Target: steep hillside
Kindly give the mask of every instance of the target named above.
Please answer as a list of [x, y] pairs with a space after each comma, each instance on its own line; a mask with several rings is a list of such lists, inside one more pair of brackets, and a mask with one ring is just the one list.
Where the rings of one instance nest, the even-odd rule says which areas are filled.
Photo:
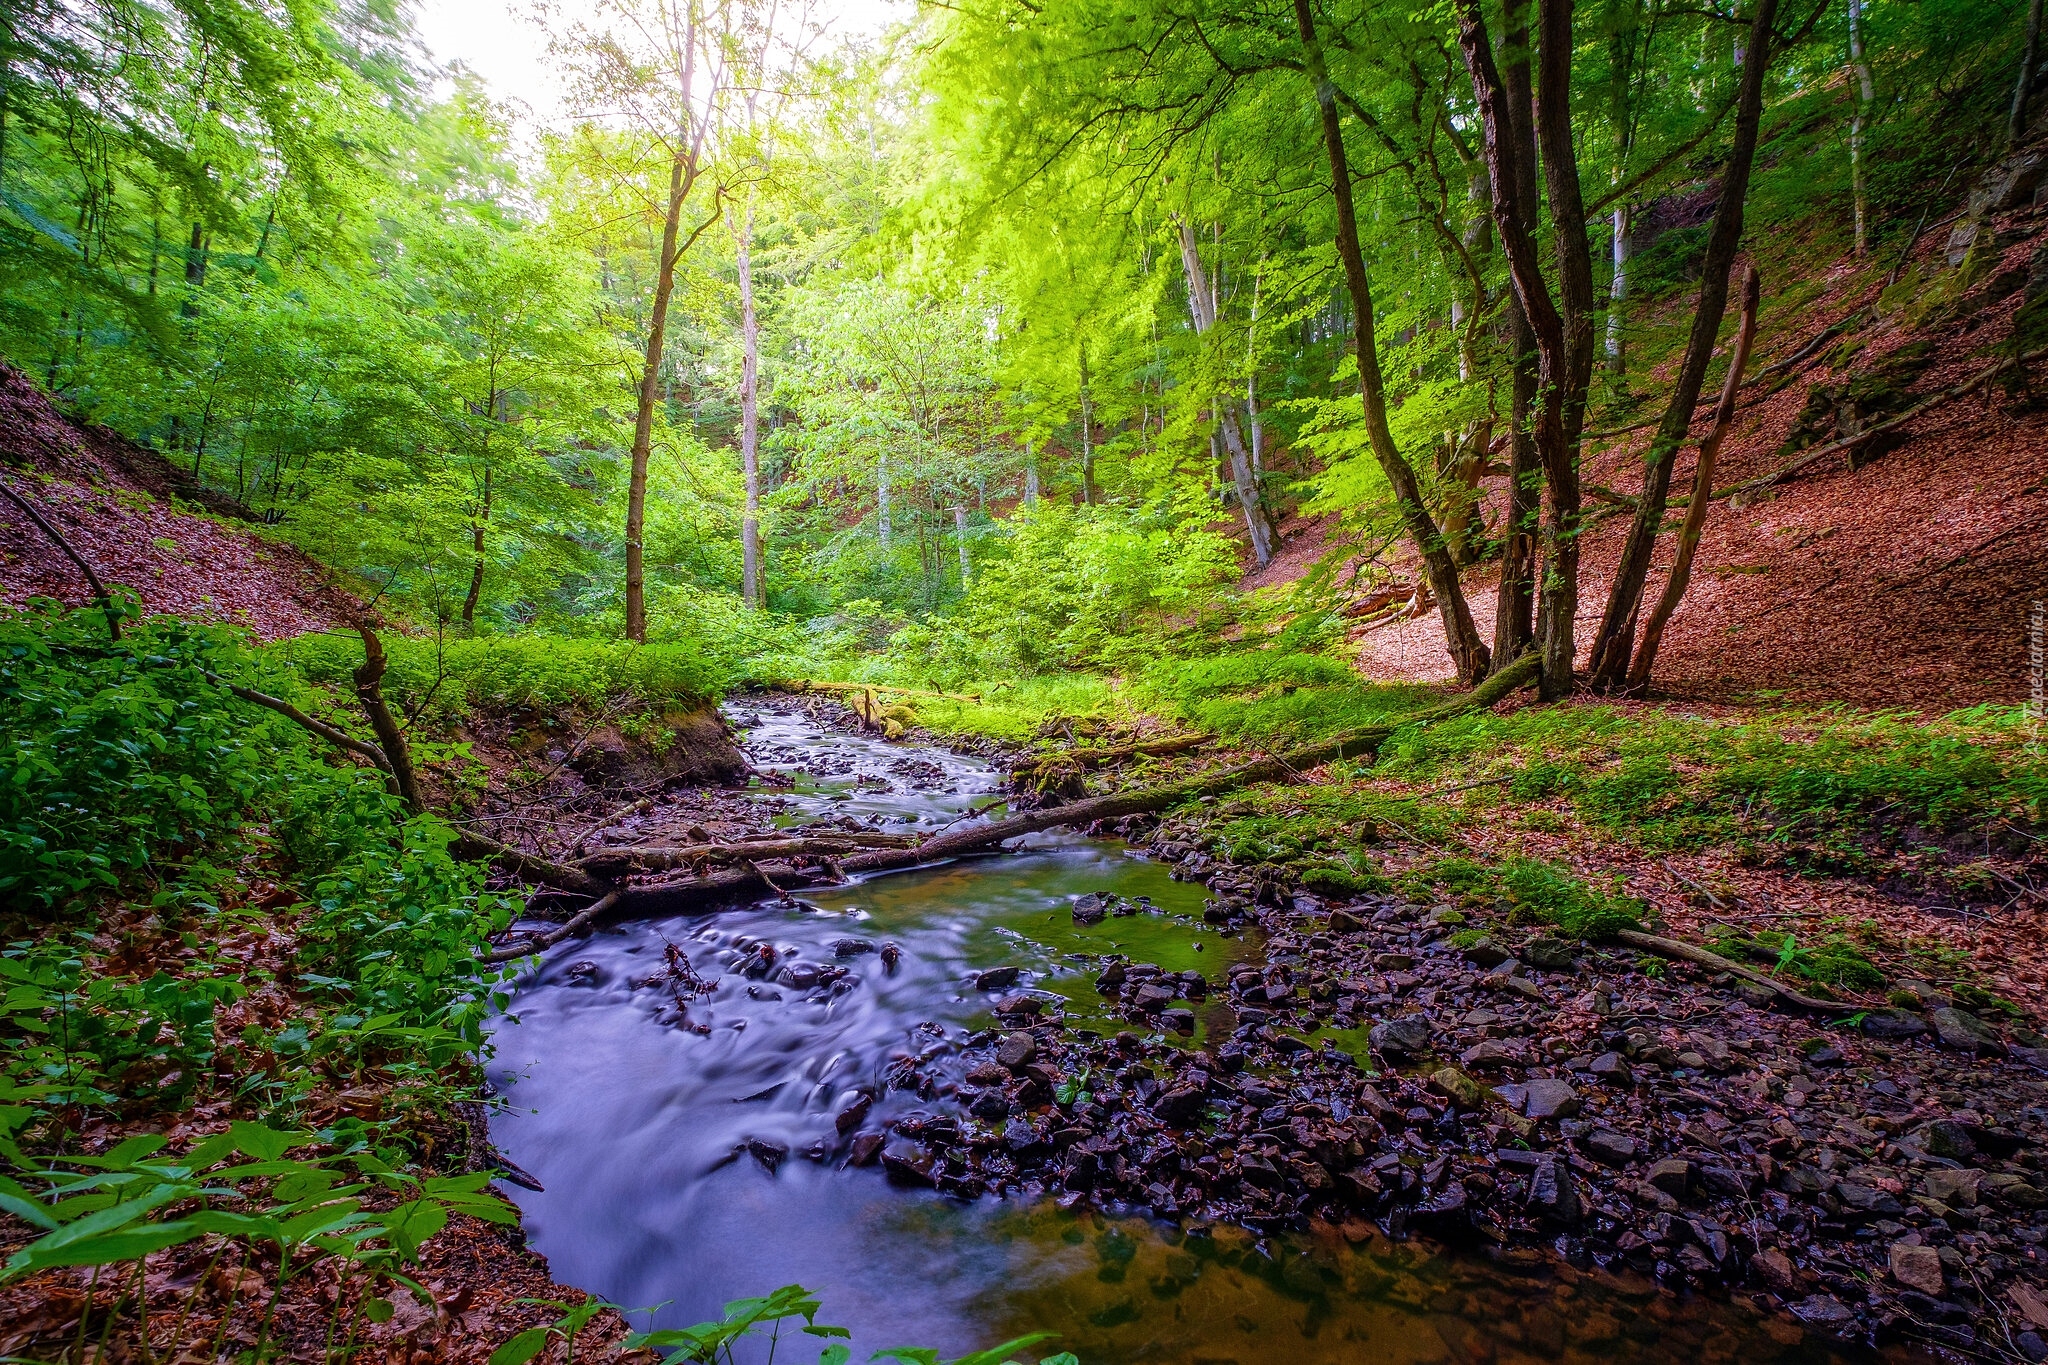
[[[163, 458], [103, 428], [83, 424], [62, 413], [36, 384], [13, 368], [0, 365], [0, 471], [111, 585], [132, 588], [148, 611], [246, 622], [260, 638], [271, 639], [322, 628], [346, 619], [360, 609], [327, 572], [293, 548], [263, 537], [238, 504], [198, 487]], [[16, 605], [38, 595], [78, 604], [90, 595], [76, 569], [10, 504], [0, 516], [0, 600]]]
[[[2024, 696], [2027, 603], [2048, 594], [2048, 408], [2006, 378], [1917, 416], [1851, 466], [1841, 453], [1824, 457], [1770, 485], [1717, 501], [1707, 523], [1690, 591], [1667, 635], [1655, 678], [1661, 693], [1694, 700], [1831, 700], [1935, 710]], [[2048, 292], [2048, 210], [2031, 196], [2042, 153], [2025, 166], [1994, 173], [1950, 225], [1928, 232], [1889, 290], [1890, 252], [1863, 266], [1846, 260], [1804, 279], [1795, 264], [1761, 262], [1766, 294], [1756, 358], [1715, 479], [1724, 490], [1767, 477], [1800, 454], [1794, 431], [1814, 450], [1852, 429], [1831, 407], [1854, 386], [1873, 423], [1974, 378], [2010, 352], [2019, 308]], [[1622, 498], [1635, 490], [1666, 372], [1630, 376], [1645, 429], [1600, 434], [1620, 422], [1596, 413], [1583, 474], [1588, 516], [1578, 637], [1582, 652], [1591, 640], [1628, 521]], [[1357, 633], [1358, 665], [1373, 678], [1442, 679], [1452, 674], [1435, 611]], [[1316, 560], [1332, 527], [1322, 521], [1293, 527], [1287, 551], [1249, 584], [1284, 583]], [[1673, 477], [1674, 497], [1688, 489], [1712, 394], [1708, 395]], [[1482, 565], [1468, 579], [1473, 609], [1491, 634], [1494, 570]], [[1653, 596], [1671, 555], [1668, 539], [1650, 583]], [[1498, 479], [1488, 481], [1488, 516], [1500, 513]], [[1812, 355], [1773, 373], [1771, 367], [1801, 354], [1828, 332]], [[1664, 302], [1675, 317], [1689, 300], [1684, 290]], [[1413, 569], [1388, 555], [1408, 582]]]

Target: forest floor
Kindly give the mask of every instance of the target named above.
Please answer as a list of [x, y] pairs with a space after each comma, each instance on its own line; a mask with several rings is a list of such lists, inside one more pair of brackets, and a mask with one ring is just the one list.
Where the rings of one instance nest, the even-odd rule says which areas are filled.
[[[1658, 695], [1686, 701], [1834, 703], [1942, 712], [1984, 702], [2017, 703], [2025, 698], [2028, 605], [2048, 596], [2048, 406], [2015, 401], [1994, 386], [1929, 411], [1904, 428], [1902, 444], [1857, 468], [1834, 456], [1751, 498], [1718, 503], [1708, 518], [1690, 591], [1670, 624], [1655, 671]], [[2012, 285], [2041, 250], [2048, 209], [2028, 206], [1992, 220], [2003, 255], [1968, 294], [1924, 321], [1894, 290], [1881, 317], [1844, 335], [1860, 347], [1835, 343], [1762, 390], [1745, 390], [1715, 480], [1725, 488], [1769, 473], [1792, 457], [1784, 448], [1813, 391], [1872, 373], [1911, 348], [1931, 346], [1932, 359], [1904, 389], [1915, 400], [1967, 380], [1994, 362], [2023, 297]], [[1589, 649], [1629, 519], [1597, 489], [1632, 492], [1640, 483], [1647, 429], [1598, 440], [1601, 427], [1655, 420], [1670, 366], [1628, 379], [1638, 401], [1596, 410], [1582, 476], [1591, 523], [1584, 534], [1577, 639]], [[1764, 263], [1767, 306], [1751, 373], [1792, 354], [1827, 328], [1877, 304], [1891, 261], [1861, 266], [1844, 260], [1816, 278], [1776, 287]], [[1440, 617], [1435, 611], [1354, 635], [1356, 666], [1369, 678], [1438, 681], [1451, 677]], [[1283, 524], [1281, 551], [1267, 568], [1246, 575], [1245, 587], [1273, 587], [1301, 577], [1336, 546], [1334, 517]], [[1496, 579], [1490, 565], [1466, 578], [1471, 607], [1485, 638], [1492, 639]], [[1906, 290], [1923, 275], [1938, 284], [1945, 234], [1932, 232], [1906, 267]], [[1706, 402], [1673, 473], [1673, 496], [1688, 488], [1712, 403]], [[1388, 570], [1412, 583], [1416, 565], [1397, 547], [1382, 556]], [[1491, 480], [1485, 507], [1490, 520], [1501, 516], [1499, 480]], [[1658, 310], [1675, 316], [1692, 295], [1681, 290]], [[1650, 581], [1653, 594], [1671, 552], [1667, 544]]]

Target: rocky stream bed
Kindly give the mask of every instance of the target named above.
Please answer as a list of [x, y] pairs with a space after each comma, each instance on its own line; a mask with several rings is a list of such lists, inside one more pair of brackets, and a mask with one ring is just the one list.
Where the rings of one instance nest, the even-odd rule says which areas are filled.
[[[1089, 832], [1123, 837], [1187, 889], [1183, 897], [1134, 892], [1105, 853], [1058, 852], [1064, 873], [991, 929], [962, 917], [945, 940], [889, 934], [885, 898], [940, 900], [1001, 865], [986, 858], [843, 890], [793, 888], [736, 920], [727, 913], [662, 948], [629, 928], [616, 956], [566, 949], [538, 979], [561, 986], [617, 984], [646, 1026], [718, 1043], [752, 1026], [764, 1047], [825, 1060], [739, 1075], [785, 1109], [779, 1125], [749, 1113], [698, 1131], [702, 1170], [744, 1165], [766, 1174], [867, 1169], [952, 1201], [1150, 1221], [1178, 1248], [1246, 1235], [1375, 1246], [1417, 1238], [1515, 1274], [1599, 1275], [1742, 1307], [1775, 1341], [2048, 1360], [2048, 1206], [2040, 1145], [2048, 1133], [2048, 1039], [1998, 1027], [1918, 982], [1923, 1008], [1874, 1010], [1840, 1022], [1783, 1012], [1741, 979], [1490, 923], [1483, 909], [1370, 897], [1333, 903], [1293, 890], [1284, 869], [1218, 862], [1198, 814]], [[995, 783], [928, 750], [865, 766], [845, 753], [792, 751], [794, 702], [749, 701], [741, 723], [784, 720], [783, 736], [752, 745], [755, 763], [837, 777], [837, 790], [787, 796], [687, 794], [602, 837], [625, 844], [677, 827], [879, 828], [958, 821]], [[849, 1017], [863, 992], [891, 1006], [828, 1037], [784, 1021]], [[910, 815], [891, 790], [947, 794]], [[561, 1204], [532, 1206], [545, 1249]], [[847, 724], [835, 706], [804, 706], [812, 725]], [[498, 1129], [507, 1151], [526, 1162], [518, 1124]]]

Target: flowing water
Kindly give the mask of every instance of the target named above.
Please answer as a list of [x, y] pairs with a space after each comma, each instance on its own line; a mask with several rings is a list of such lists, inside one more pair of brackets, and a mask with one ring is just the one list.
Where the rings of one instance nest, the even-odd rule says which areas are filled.
[[[1211, 976], [1257, 946], [1201, 923], [1203, 891], [1110, 841], [1042, 837], [1021, 853], [887, 875], [693, 918], [619, 923], [556, 955], [524, 984], [495, 1030], [494, 1078], [509, 1106], [492, 1126], [495, 1143], [547, 1188], [517, 1192], [531, 1240], [556, 1276], [673, 1327], [716, 1317], [723, 1302], [797, 1282], [823, 1297], [822, 1320], [851, 1328], [857, 1361], [880, 1347], [918, 1344], [952, 1356], [1035, 1330], [1052, 1331], [1088, 1365], [1122, 1362], [1449, 1362], [1571, 1358], [1693, 1362], [1825, 1359], [1794, 1331], [1725, 1305], [1679, 1302], [1643, 1283], [1545, 1270], [1524, 1278], [1481, 1259], [1441, 1256], [1374, 1237], [1355, 1247], [1334, 1234], [1281, 1239], [1061, 1208], [1047, 1199], [984, 1197], [970, 1203], [889, 1184], [879, 1167], [849, 1168], [838, 1120], [862, 1086], [880, 1096], [855, 1128], [870, 1131], [943, 1098], [963, 1038], [991, 1021], [974, 974], [997, 965], [1023, 968], [1022, 987], [1063, 995], [1070, 1026], [1112, 1028], [1092, 987], [1094, 956], [1111, 952]], [[755, 764], [795, 777], [795, 788], [759, 792], [783, 825], [833, 818], [884, 829], [933, 829], [989, 802], [1000, 775], [976, 760], [838, 733], [795, 713], [735, 709]], [[1150, 908], [1084, 928], [1069, 913], [1074, 897], [1106, 890]], [[678, 954], [716, 989], [694, 996], [669, 968]], [[768, 944], [785, 983], [743, 974]], [[925, 1095], [887, 1084], [913, 1065], [926, 1078]], [[1218, 1003], [1198, 1020], [1197, 1042], [1230, 1019]]]

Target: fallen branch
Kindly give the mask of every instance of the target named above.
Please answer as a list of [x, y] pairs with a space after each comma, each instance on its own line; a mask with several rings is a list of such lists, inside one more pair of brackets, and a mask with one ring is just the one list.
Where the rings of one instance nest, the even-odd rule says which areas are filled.
[[105, 615], [111, 637], [118, 641], [121, 637], [119, 612], [114, 605], [106, 588], [91, 565], [68, 541], [32, 504], [15, 491], [7, 481], [0, 479], [0, 490], [66, 555], [85, 577], [99, 607]]
[[1861, 1012], [1869, 1007], [1859, 1004], [1822, 1000], [1804, 995], [1774, 979], [1730, 961], [1703, 947], [1667, 937], [1631, 930], [1621, 930], [1615, 936], [1618, 941], [1661, 956], [1728, 973], [1770, 990], [1780, 1001], [1811, 1012], [1843, 1016]]
[[1770, 473], [1716, 492], [1711, 496], [1716, 500], [1758, 490], [1775, 484], [1830, 455], [1849, 451], [1907, 423], [1935, 408], [1978, 389], [2007, 370], [2048, 355], [2048, 348], [2040, 348], [2022, 355], [2008, 356], [1967, 381], [1929, 397], [1898, 415], [1855, 435], [1806, 451]]
[[207, 674], [210, 680], [223, 685], [237, 698], [271, 710], [286, 717], [310, 732], [336, 746], [365, 758], [390, 777], [392, 767], [381, 749], [375, 745], [359, 740], [336, 727], [311, 717], [283, 699], [229, 682], [217, 675]]
[[606, 876], [632, 872], [653, 872], [693, 866], [700, 862], [739, 863], [769, 859], [834, 856], [874, 848], [901, 848], [915, 845], [912, 836], [877, 833], [848, 833], [805, 838], [760, 839], [730, 843], [710, 843], [680, 846], [620, 847], [600, 850], [578, 860], [577, 867]]
[[554, 929], [493, 950], [478, 959], [485, 964], [499, 964], [538, 953], [561, 942], [582, 930], [619, 903], [622, 893], [618, 890], [612, 890], [588, 907]]

